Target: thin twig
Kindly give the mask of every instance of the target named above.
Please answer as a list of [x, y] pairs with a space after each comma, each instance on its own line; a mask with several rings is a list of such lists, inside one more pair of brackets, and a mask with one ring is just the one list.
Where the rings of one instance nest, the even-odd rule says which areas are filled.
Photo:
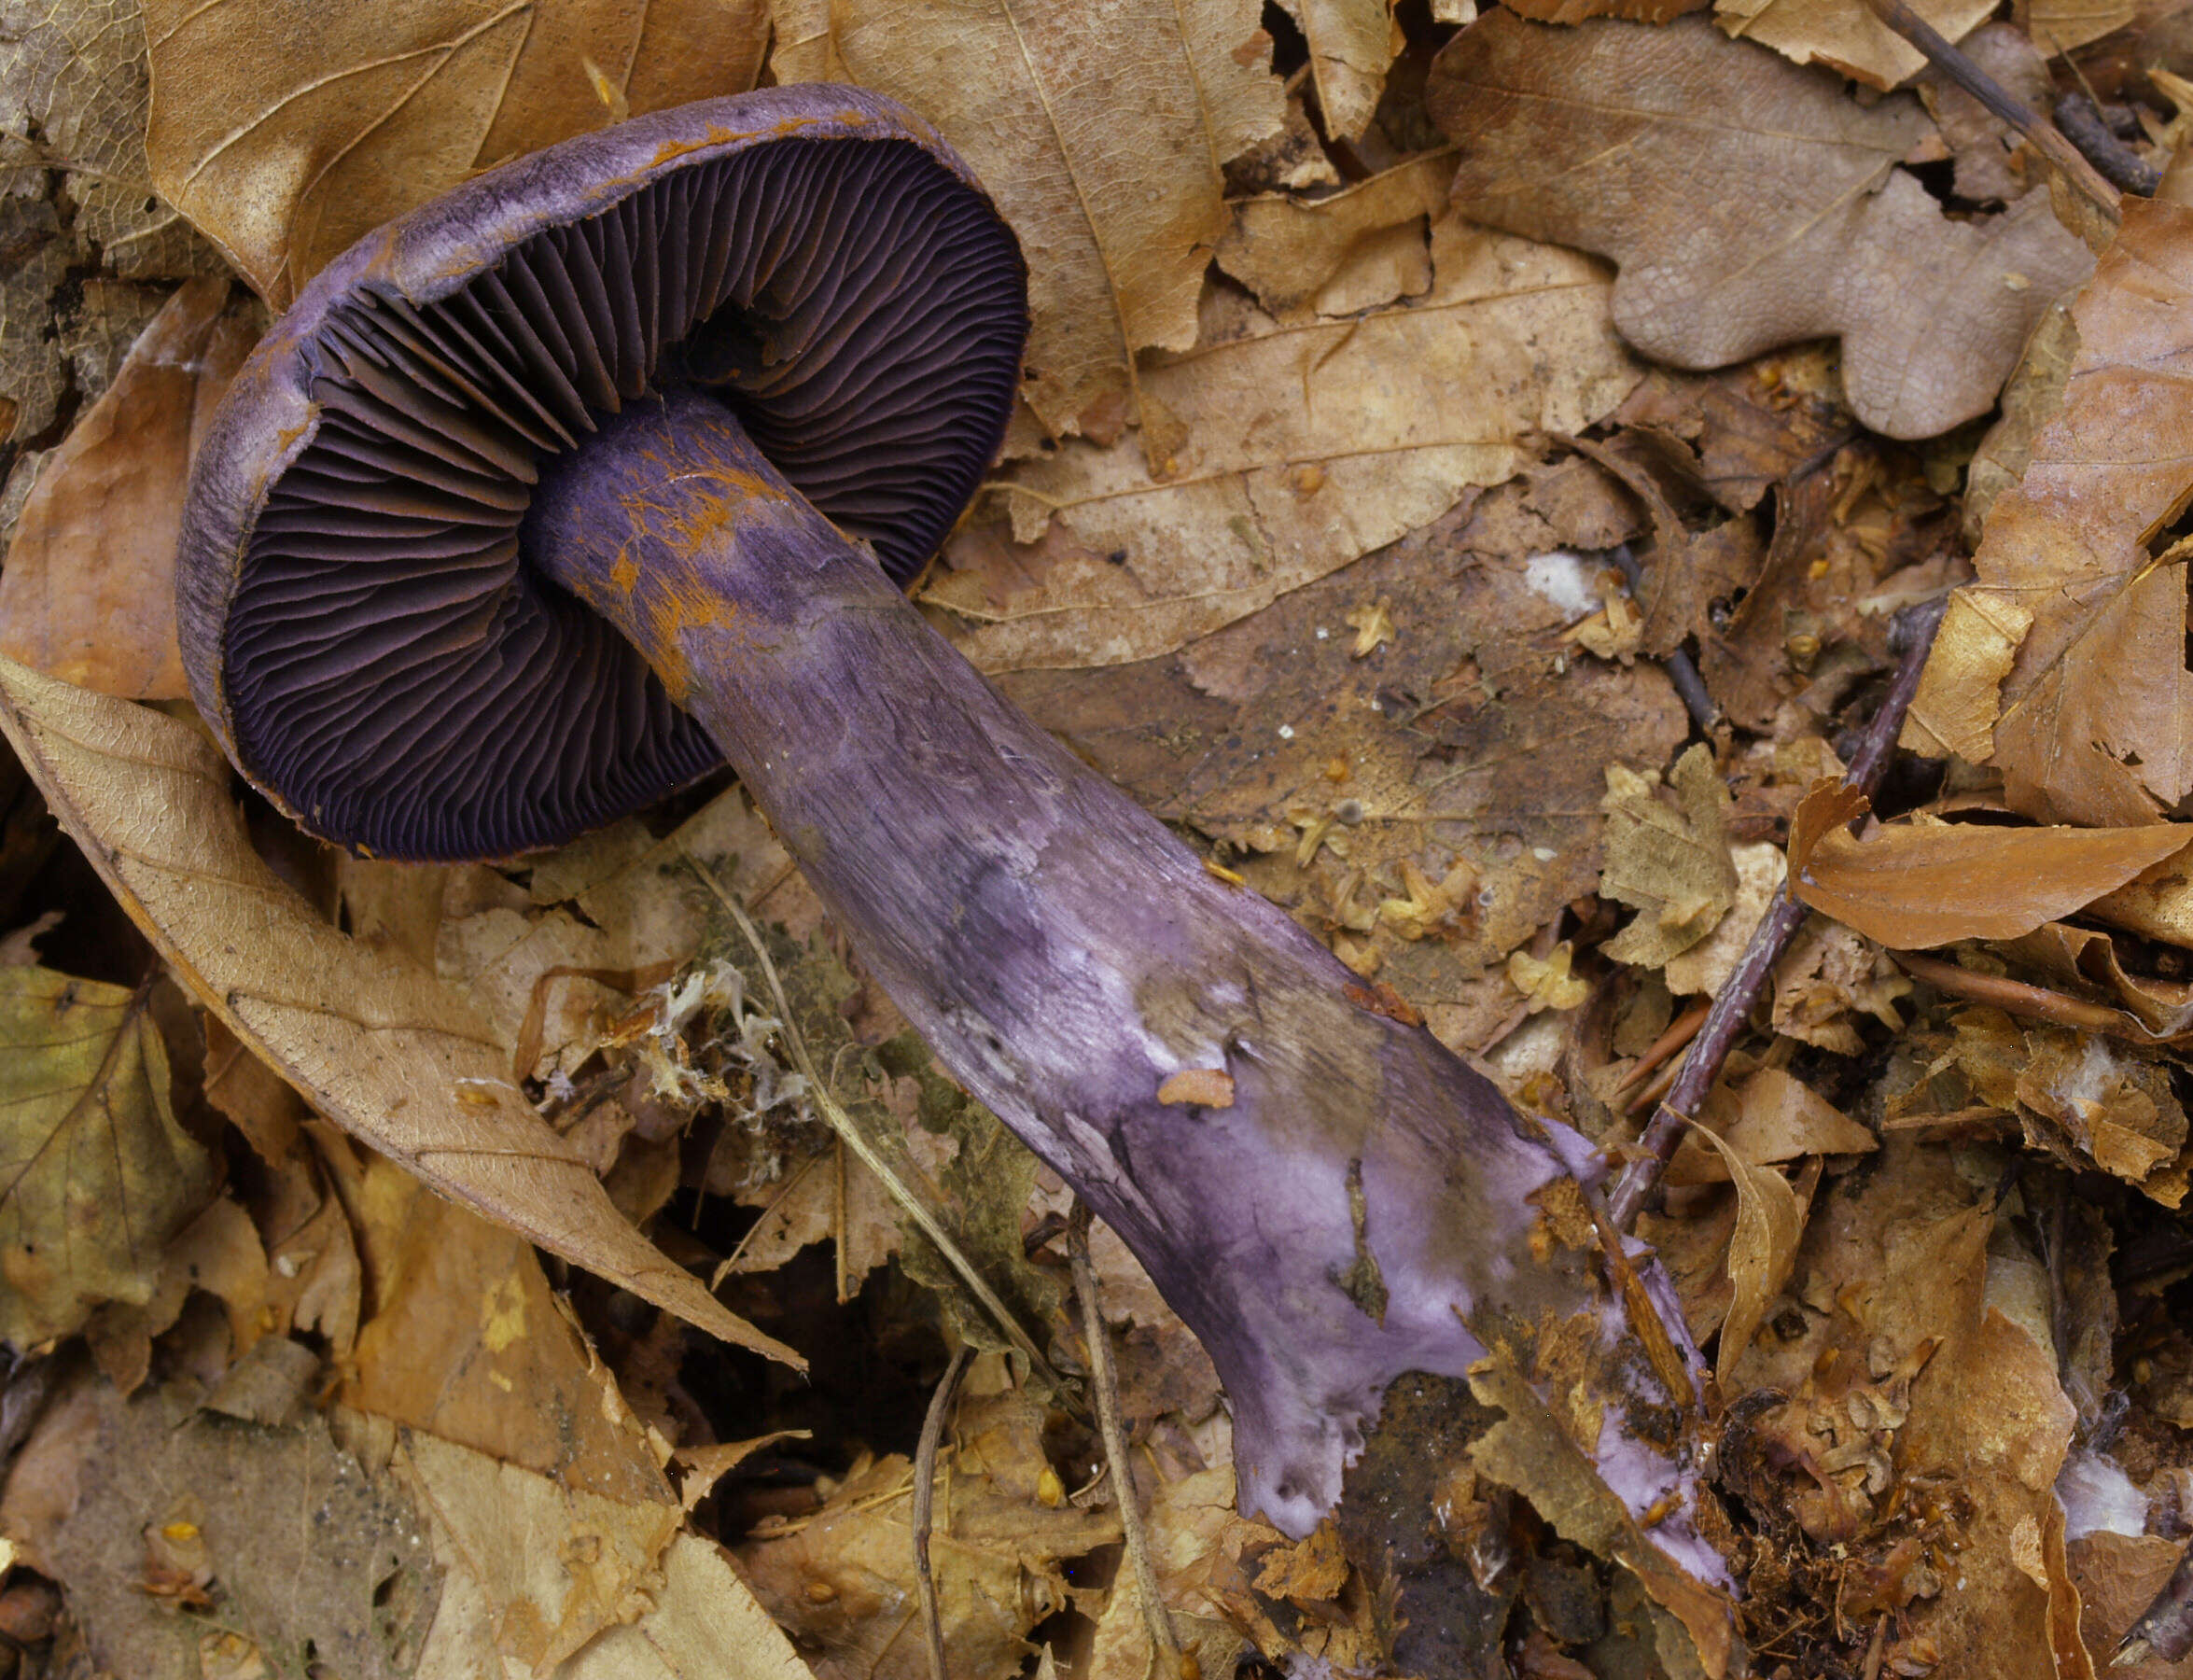
[[1671, 1023], [1624, 1075], [1614, 1089], [1614, 1095], [1621, 1096], [1641, 1083], [1665, 1060], [1686, 1046], [1704, 1024], [1709, 1006], [1701, 1002], [1688, 1008]]
[[1903, 0], [1864, 0], [1877, 18], [1921, 53], [1940, 74], [1968, 93], [1999, 120], [2015, 129], [2042, 158], [2060, 171], [2069, 184], [2114, 223], [2121, 219], [2121, 195], [2045, 115], [2029, 110]]
[[2193, 1652], [2193, 1546], [2188, 1546], [2161, 1591], [2128, 1631], [2110, 1659], [2110, 1668], [2130, 1667], [2153, 1660], [2175, 1663]]
[[[1671, 650], [1659, 660], [1698, 732], [1710, 738], [1725, 726], [1725, 720], [1691, 655], [1680, 646]], [[1622, 575], [1634, 600], [1642, 587], [1642, 567], [1627, 543], [1621, 543], [1609, 553]]]
[[1890, 957], [1912, 976], [1957, 997], [2075, 1029], [2096, 1031], [2151, 1044], [2155, 1041], [2120, 1011], [2006, 977], [1977, 973], [1940, 959], [1904, 952], [1890, 952]]
[[817, 1072], [793, 1016], [777, 971], [757, 929], [739, 903], [702, 861], [686, 851], [686, 861], [729, 913], [754, 951], [775, 1003], [785, 1043], [825, 1120], [853, 1155], [873, 1172], [891, 1197], [935, 1246], [993, 1323], [1050, 1388], [1060, 1389], [1064, 1384], [1037, 1344], [976, 1268], [921, 1195], [901, 1178], [856, 1124]]
[[1120, 1409], [1116, 1375], [1098, 1300], [1096, 1278], [1089, 1249], [1089, 1210], [1076, 1198], [1068, 1226], [1069, 1255], [1090, 1357], [1090, 1373], [1109, 1472], [1120, 1511], [1125, 1550], [1133, 1570], [1138, 1600], [1164, 1677], [1174, 1680], [1183, 1673], [1180, 1650], [1160, 1589], [1138, 1509]]
[[948, 1680], [941, 1611], [930, 1560], [934, 1492], [942, 1435], [959, 1384], [973, 1351], [964, 1345], [954, 1353], [933, 1394], [926, 1415], [915, 1459], [912, 1511], [913, 1545], [920, 1605], [929, 1653], [931, 1680]]
[[[1789, 893], [1786, 880], [1776, 892], [1734, 971], [1719, 990], [1669, 1093], [1639, 1141], [1638, 1149], [1608, 1200], [1615, 1228], [1627, 1231], [1660, 1178], [1683, 1132], [1699, 1109], [1788, 945], [1809, 912]], [[1904, 646], [1893, 680], [1845, 776], [1845, 785], [1871, 794], [1884, 772], [1919, 685], [1946, 603], [1946, 596], [1907, 609], [1898, 617]]]
[[2085, 92], [2068, 90], [2056, 99], [2053, 115], [2057, 126], [2106, 179], [2124, 191], [2151, 198], [2160, 185], [2161, 170], [2136, 153], [2106, 127], [2096, 105]]

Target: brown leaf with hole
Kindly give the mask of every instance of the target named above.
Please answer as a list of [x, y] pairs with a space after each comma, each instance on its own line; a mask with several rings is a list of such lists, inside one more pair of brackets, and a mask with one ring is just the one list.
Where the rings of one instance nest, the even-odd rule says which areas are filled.
[[[2186, 667], [2186, 582], [2183, 561], [2158, 562], [2157, 530], [2177, 515], [2193, 486], [2193, 210], [2164, 201], [2130, 199], [2121, 231], [2071, 310], [2079, 343], [2056, 413], [2039, 431], [2021, 481], [1994, 499], [1974, 565], [1977, 575], [1933, 654], [1922, 696], [1963, 721], [1932, 729], [1961, 754], [1998, 765], [2012, 805], [2042, 820], [2116, 825], [2152, 822], [2193, 791], [2193, 675]], [[2004, 670], [2006, 643], [2016, 648], [1996, 694], [1988, 692], [1991, 674]]]
[[178, 1125], [171, 1106], [168, 1057], [143, 992], [28, 966], [0, 969], [0, 1337], [18, 1350], [77, 1330], [98, 1302], [146, 1303], [153, 1295], [168, 1240], [201, 1211], [219, 1179], [217, 1160]]
[[1707, 1127], [1693, 1129], [1719, 1155], [1737, 1189], [1738, 1208], [1726, 1265], [1733, 1295], [1721, 1328], [1716, 1365], [1716, 1379], [1726, 1391], [1736, 1364], [1765, 1318], [1766, 1311], [1789, 1277], [1804, 1228], [1805, 1209], [1788, 1180], [1772, 1166], [1754, 1165]]
[[360, 236], [496, 162], [608, 123], [617, 115], [587, 71], [590, 63], [631, 115], [750, 87], [760, 71], [769, 21], [761, 0], [661, 0], [637, 10], [622, 0], [578, 0], [553, 7], [477, 0], [412, 0], [398, 7], [345, 0], [146, 0], [153, 89], [147, 143], [154, 183], [276, 309], [285, 308], [311, 274]]
[[188, 695], [175, 628], [174, 566], [186, 477], [197, 440], [257, 334], [255, 307], [230, 307], [230, 282], [226, 277], [194, 280], [178, 290], [133, 343], [110, 386], [46, 460], [24, 507], [0, 578], [0, 652], [78, 685], [133, 699], [178, 699]]
[[[1196, 342], [1197, 305], [1210, 253], [1228, 227], [1222, 166], [1282, 126], [1284, 90], [1270, 72], [1258, 0], [1235, 0], [1155, 11], [1119, 0], [1041, 0], [1035, 4], [908, 7], [884, 0], [771, 0], [777, 33], [771, 66], [779, 82], [844, 79], [897, 97], [921, 112], [962, 153], [1015, 230], [1029, 259], [1031, 329], [1023, 393], [1041, 427], [1056, 436], [1080, 431], [1110, 441], [1142, 413], [1133, 358], [1145, 348], [1186, 350]], [[1360, 5], [1362, 0], [1312, 0], [1321, 7]]]
[[133, 919], [200, 1001], [344, 1130], [399, 1160], [441, 1193], [720, 1337], [802, 1367], [798, 1355], [723, 1309], [694, 1278], [663, 1255], [619, 1214], [587, 1165], [551, 1129], [509, 1077], [509, 1049], [481, 1025], [470, 1003], [404, 958], [370, 950], [318, 918], [251, 848], [225, 759], [197, 730], [148, 709], [79, 689], [0, 658], [0, 725], [62, 822]]
[[1921, 949], [1966, 938], [2011, 940], [2077, 911], [2182, 849], [2193, 837], [2193, 825], [2160, 824], [2108, 829], [1995, 827], [1918, 818], [1882, 827], [1864, 842], [1851, 837], [1847, 825], [1869, 808], [1865, 796], [1839, 782], [1822, 781], [1808, 794], [1792, 819], [1789, 849], [1793, 892], [1800, 901], [1893, 949]]
[[1716, 368], [1804, 338], [1840, 335], [1848, 399], [1862, 422], [1891, 438], [1931, 437], [1988, 411], [2046, 303], [2089, 271], [2086, 248], [2055, 221], [2045, 193], [2029, 192], [2000, 215], [1952, 221], [1900, 161], [1928, 127], [1917, 100], [1899, 94], [1862, 107], [1835, 76], [1794, 66], [1752, 43], [1727, 40], [1702, 18], [1658, 29], [1601, 19], [1558, 33], [1494, 11], [1453, 40], [1435, 63], [1426, 100], [1435, 119], [1464, 148], [1452, 202], [1479, 222], [1599, 252], [1622, 266], [1613, 297], [1615, 326], [1645, 355], [1686, 368]]

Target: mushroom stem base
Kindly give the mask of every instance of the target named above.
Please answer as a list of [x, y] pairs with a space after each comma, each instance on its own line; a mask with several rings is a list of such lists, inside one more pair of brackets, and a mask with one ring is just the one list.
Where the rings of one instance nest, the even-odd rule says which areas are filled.
[[[869, 969], [950, 1070], [1117, 1229], [1209, 1352], [1232, 1402], [1242, 1506], [1302, 1535], [1330, 1508], [1390, 1381], [1411, 1369], [1460, 1378], [1496, 1344], [1535, 1379], [1602, 1475], [1633, 1512], [1683, 1507], [1692, 1493], [1684, 1410], [1652, 1369], [1602, 1282], [1603, 1258], [1572, 1176], [1592, 1179], [1598, 1157], [1567, 1127], [1529, 1117], [1268, 902], [1217, 876], [1169, 831], [1006, 703], [854, 545], [781, 482], [724, 408], [702, 395], [629, 408], [538, 491], [528, 528], [530, 557], [621, 627], [722, 748]], [[1721, 1572], [1680, 1513], [1654, 1536], [1702, 1575]]]

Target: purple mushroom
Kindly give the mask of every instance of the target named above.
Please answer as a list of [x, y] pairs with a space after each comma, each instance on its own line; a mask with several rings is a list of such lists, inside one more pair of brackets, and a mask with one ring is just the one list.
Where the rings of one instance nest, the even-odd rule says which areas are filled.
[[241, 771], [317, 835], [406, 860], [503, 856], [564, 841], [730, 761], [871, 971], [945, 1064], [1119, 1231], [1210, 1353], [1232, 1404], [1241, 1505], [1299, 1536], [1331, 1506], [1390, 1379], [1412, 1370], [1459, 1377], [1497, 1345], [1550, 1393], [1614, 1491], [1697, 1570], [1720, 1571], [1688, 1529], [1687, 1414], [1599, 1281], [1606, 1259], [1575, 1213], [1601, 1165], [1574, 1132], [1525, 1115], [1271, 903], [1222, 879], [1155, 819], [999, 698], [898, 587], [939, 544], [997, 449], [1016, 390], [1027, 315], [1017, 242], [963, 165], [929, 127], [892, 102], [845, 87], [805, 85], [661, 112], [495, 169], [359, 243], [311, 283], [239, 376], [196, 466], [183, 528], [179, 614], [195, 697]]

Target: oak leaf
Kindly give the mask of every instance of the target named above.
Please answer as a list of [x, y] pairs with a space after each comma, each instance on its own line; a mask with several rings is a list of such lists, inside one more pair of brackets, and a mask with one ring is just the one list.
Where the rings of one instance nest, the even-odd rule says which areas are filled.
[[799, 1365], [798, 1356], [722, 1308], [695, 1279], [666, 1258], [618, 1213], [593, 1172], [548, 1126], [510, 1078], [510, 1050], [482, 1024], [469, 1001], [398, 954], [374, 952], [319, 919], [251, 848], [225, 759], [199, 732], [157, 712], [63, 683], [0, 657], [0, 726], [56, 814], [124, 907], [201, 1002], [346, 1131], [399, 1160], [441, 1193], [722, 1338]]
[[2155, 823], [2116, 829], [2018, 828], [1947, 823], [1925, 818], [1884, 826], [1864, 842], [1851, 837], [1847, 825], [1867, 808], [1865, 796], [1839, 782], [1822, 782], [1808, 794], [1792, 818], [1789, 850], [1792, 891], [1804, 903], [1893, 949], [1918, 949], [1969, 938], [2014, 939], [2082, 908], [2174, 854], [2193, 839], [2193, 826]]
[[1679, 758], [1669, 778], [1683, 804], [1680, 812], [1656, 794], [1657, 777], [1641, 777], [1618, 763], [1607, 766], [1605, 860], [1600, 892], [1642, 913], [1604, 945], [1611, 959], [1640, 967], [1657, 968], [1708, 937], [1735, 901], [1739, 877], [1725, 835], [1733, 803], [1716, 768], [1711, 749], [1700, 743]]
[[1459, 211], [1489, 225], [1599, 252], [1621, 265], [1612, 301], [1616, 327], [1643, 354], [1684, 368], [1717, 368], [1805, 338], [1840, 336], [1848, 400], [1865, 426], [1896, 439], [1931, 437], [1988, 411], [2041, 311], [2088, 271], [2086, 248], [2053, 218], [2046, 194], [2029, 191], [1998, 216], [1951, 221], [1900, 161], [1929, 126], [1917, 100], [1899, 94], [1862, 107], [1833, 75], [1794, 66], [1752, 43], [1727, 40], [1700, 18], [1656, 29], [1603, 19], [1557, 32], [1494, 11], [1455, 38], [1435, 62], [1426, 101], [1433, 117], [1464, 150], [1452, 198]]
[[1975, 561], [1977, 581], [1954, 598], [1921, 688], [1927, 729], [1958, 754], [2000, 766], [2011, 805], [2043, 820], [2117, 825], [2152, 822], [2193, 791], [2193, 680], [2184, 656], [2187, 598], [2184, 560], [2155, 537], [2193, 492], [2193, 426], [2186, 401], [2193, 365], [2193, 211], [2165, 201], [2129, 200], [2121, 231], [2071, 311], [2079, 342], [2056, 413], [2039, 431], [2021, 481], [1995, 497]]
[[616, 0], [540, 5], [532, 0], [419, 0], [398, 7], [352, 0], [146, 0], [153, 87], [147, 144], [154, 183], [278, 311], [315, 271], [360, 236], [490, 165], [622, 117], [750, 87], [760, 71], [768, 24], [761, 0], [661, 0], [639, 9]]

